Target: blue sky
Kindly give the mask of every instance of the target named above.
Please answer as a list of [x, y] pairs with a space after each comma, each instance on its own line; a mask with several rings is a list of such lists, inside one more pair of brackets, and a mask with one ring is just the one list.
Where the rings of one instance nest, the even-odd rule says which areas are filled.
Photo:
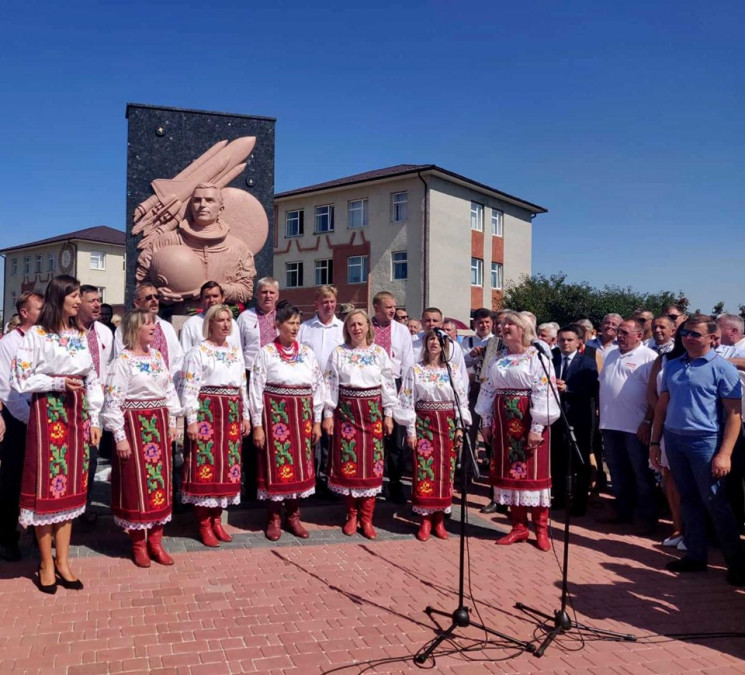
[[694, 306], [707, 310], [721, 299], [731, 311], [745, 301], [740, 276], [745, 245], [743, 171], [745, 88], [744, 2], [545, 0], [318, 2], [234, 0], [106, 3], [66, 2], [2, 2], [0, 20], [5, 27], [0, 98], [0, 182], [5, 206], [0, 217], [0, 248], [97, 224], [125, 227], [126, 103], [133, 102], [276, 117], [276, 191], [280, 191], [397, 163], [434, 163], [550, 209], [534, 221], [533, 272], [566, 272], [572, 280], [634, 287], [640, 291], [684, 290]]

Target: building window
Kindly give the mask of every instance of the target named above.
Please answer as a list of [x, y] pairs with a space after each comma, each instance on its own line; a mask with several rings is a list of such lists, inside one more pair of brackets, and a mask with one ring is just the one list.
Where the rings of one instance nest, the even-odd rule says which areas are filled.
[[368, 256], [350, 256], [347, 261], [347, 281], [349, 284], [360, 283], [366, 283], [368, 278]]
[[292, 262], [285, 264], [286, 270], [286, 287], [293, 288], [302, 287], [303, 283], [303, 262]]
[[315, 216], [316, 220], [315, 227], [315, 233], [322, 233], [334, 231], [334, 205], [326, 205], [322, 206], [317, 206], [315, 210]]
[[40, 274], [42, 273], [42, 269], [43, 259], [42, 255], [36, 255], [35, 258], [35, 272], [36, 274]]
[[470, 216], [471, 224], [471, 229], [474, 230], [483, 232], [483, 228], [484, 206], [476, 202], [471, 202]]
[[492, 209], [491, 226], [492, 224], [492, 235], [500, 237], [503, 237], [503, 217], [504, 215], [502, 211], [496, 209]]
[[483, 261], [482, 259], [471, 257], [471, 285], [476, 286], [483, 286]]
[[315, 285], [318, 286], [333, 284], [333, 260], [331, 259], [315, 260]]
[[368, 203], [366, 199], [362, 199], [358, 200], [352, 200], [348, 202], [348, 228], [355, 228], [366, 227], [368, 224], [368, 218], [367, 214], [368, 210], [367, 205]]
[[501, 263], [491, 262], [491, 289], [503, 289], [503, 266]]
[[90, 270], [105, 270], [105, 252], [99, 251], [90, 251]]
[[408, 260], [406, 251], [391, 252], [392, 270], [392, 280], [404, 280], [408, 278]]
[[48, 259], [48, 271], [51, 273], [55, 273], [56, 269], [56, 257], [54, 253], [50, 253]]
[[100, 302], [104, 303], [105, 301], [105, 287], [97, 287], [97, 288], [99, 295]]
[[304, 232], [304, 211], [302, 210], [286, 211], [286, 237], [295, 237], [302, 236]]
[[24, 256], [23, 261], [23, 271], [24, 275], [28, 275], [32, 272], [30, 272], [31, 266], [31, 260], [30, 256]]
[[17, 295], [16, 291], [12, 291], [11, 294], [11, 306], [15, 307], [15, 306], [17, 299]]
[[11, 259], [11, 276], [16, 276], [18, 272], [18, 259], [15, 257]]
[[391, 198], [391, 218], [392, 222], [403, 222], [407, 220], [407, 214], [408, 192], [399, 192], [397, 193], [392, 193]]

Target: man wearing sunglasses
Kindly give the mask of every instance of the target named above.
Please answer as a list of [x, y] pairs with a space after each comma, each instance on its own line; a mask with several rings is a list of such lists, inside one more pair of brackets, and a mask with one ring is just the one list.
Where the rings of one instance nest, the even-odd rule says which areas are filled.
[[682, 357], [669, 361], [663, 372], [660, 396], [656, 405], [651, 447], [654, 461], [664, 434], [666, 454], [680, 495], [685, 525], [685, 543], [688, 551], [685, 556], [666, 565], [667, 570], [681, 573], [707, 570], [707, 552], [706, 513], [711, 516], [728, 569], [727, 582], [736, 586], [745, 586], [745, 559], [738, 526], [729, 503], [724, 479], [731, 471], [732, 455], [741, 427], [740, 409], [742, 390], [736, 368], [716, 354], [712, 346], [712, 337], [717, 324], [708, 316], [694, 314], [679, 330], [686, 352]]

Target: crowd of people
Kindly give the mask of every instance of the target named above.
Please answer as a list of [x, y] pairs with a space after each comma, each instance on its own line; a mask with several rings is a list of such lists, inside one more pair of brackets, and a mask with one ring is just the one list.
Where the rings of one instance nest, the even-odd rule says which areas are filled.
[[[485, 447], [492, 493], [482, 513], [507, 512], [513, 527], [496, 542], [503, 546], [527, 541], [532, 520], [538, 550], [550, 551], [549, 509], [570, 508], [573, 515], [585, 515], [592, 496], [609, 476], [615, 511], [605, 524], [633, 524], [640, 536], [656, 533], [661, 481], [674, 527], [662, 543], [686, 552], [667, 566], [677, 574], [706, 570], [709, 537], [713, 532], [724, 554], [730, 584], [745, 585], [745, 560], [739, 535], [745, 519], [742, 458], [742, 375], [745, 371], [745, 341], [741, 316], [686, 316], [680, 307], [668, 307], [659, 317], [641, 309], [630, 318], [607, 314], [596, 333], [587, 318], [565, 325], [542, 323], [528, 311], [474, 311], [472, 335], [463, 337], [437, 307], [427, 307], [416, 320], [386, 291], [374, 296], [371, 311], [338, 304], [334, 286], [317, 288], [314, 316], [304, 321], [298, 308], [279, 298], [279, 284], [268, 276], [256, 282], [255, 305], [234, 319], [218, 282], [206, 282], [200, 291], [201, 309], [184, 323], [179, 336], [170, 322], [160, 319], [158, 289], [144, 282], [135, 288], [133, 307], [114, 330], [102, 322], [99, 290], [62, 274], [51, 281], [44, 296], [26, 292], [17, 299], [18, 325], [0, 340], [0, 558], [20, 560], [18, 524], [33, 527], [41, 558], [35, 581], [43, 593], [84, 587], [71, 568], [68, 554], [73, 519], [86, 515], [99, 449], [111, 451], [111, 507], [114, 520], [129, 536], [135, 565], [174, 563], [163, 545], [163, 528], [171, 519], [175, 499], [192, 506], [199, 539], [210, 548], [232, 539], [223, 526], [223, 510], [249, 496], [266, 502], [266, 538], [276, 542], [285, 530], [302, 539], [310, 535], [301, 521], [301, 501], [317, 492], [345, 501], [344, 535], [375, 539], [374, 510], [380, 494], [399, 505], [408, 501], [403, 477], [411, 463], [411, 510], [420, 517], [416, 539], [448, 538], [444, 522], [451, 509], [457, 463], [468, 448]], [[180, 427], [183, 432], [183, 467], [175, 469], [174, 454]]]

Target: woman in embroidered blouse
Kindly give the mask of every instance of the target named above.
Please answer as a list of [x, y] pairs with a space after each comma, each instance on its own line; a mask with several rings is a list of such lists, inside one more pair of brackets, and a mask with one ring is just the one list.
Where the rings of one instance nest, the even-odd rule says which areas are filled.
[[160, 352], [151, 347], [155, 325], [149, 311], [137, 309], [126, 314], [121, 323], [124, 348], [109, 367], [102, 418], [105, 428], [113, 433], [117, 457], [112, 458], [111, 503], [115, 523], [127, 531], [132, 543], [133, 560], [138, 567], [149, 567], [151, 558], [162, 565], [173, 565], [173, 560], [162, 546], [163, 527], [172, 517], [172, 460], [171, 445], [176, 435], [176, 420], [181, 408], [169, 370]]
[[349, 537], [357, 531], [358, 519], [364, 537], [374, 539], [377, 535], [372, 524], [376, 496], [382, 489], [384, 458], [383, 436], [393, 433], [392, 413], [397, 400], [395, 381], [390, 360], [384, 349], [374, 343], [374, 332], [366, 311], [358, 309], [346, 315], [343, 328], [344, 344], [336, 347], [330, 356], [325, 374], [326, 392], [323, 429], [332, 439], [329, 479], [329, 489], [345, 496], [347, 515], [342, 531]]
[[[73, 519], [84, 512], [86, 503], [90, 444], [97, 445], [100, 439], [99, 417], [103, 396], [84, 332], [76, 318], [80, 304], [79, 282], [73, 277], [62, 275], [53, 279], [47, 288], [43, 307], [37, 324], [29, 330], [19, 348], [13, 363], [11, 387], [23, 394], [33, 394], [26, 443], [20, 503], [20, 523], [24, 526], [34, 525], [41, 556], [37, 582], [41, 591], [48, 593], [56, 592], [56, 577], [64, 588], [81, 589], [83, 585], [70, 570], [68, 555]], [[53, 537], [56, 551], [56, 561], [52, 555]]]
[[444, 514], [450, 509], [452, 502], [454, 473], [458, 451], [462, 444], [463, 434], [455, 408], [456, 392], [460, 404], [459, 411], [465, 426], [471, 425], [471, 416], [468, 406], [468, 397], [456, 364], [451, 363], [455, 392], [451, 385], [441, 341], [435, 331], [430, 329], [424, 334], [421, 360], [410, 368], [403, 380], [395, 413], [396, 422], [406, 427], [407, 444], [414, 454], [414, 470], [412, 490], [412, 510], [421, 516], [421, 523], [416, 536], [421, 541], [427, 541], [432, 530], [437, 538], [448, 539], [444, 525]]
[[322, 373], [311, 349], [298, 343], [296, 339], [300, 324], [300, 313], [298, 308], [282, 300], [276, 307], [277, 338], [260, 349], [251, 372], [249, 387], [249, 403], [253, 432], [253, 442], [258, 452], [258, 498], [267, 501], [267, 538], [275, 542], [281, 535], [281, 504], [285, 502], [287, 531], [298, 537], [306, 539], [309, 535], [300, 521], [299, 499], [312, 495], [315, 491], [314, 447], [321, 435], [321, 419], [324, 397], [324, 385]]
[[540, 354], [531, 344], [535, 337], [533, 326], [525, 316], [515, 312], [505, 312], [502, 317], [502, 337], [505, 347], [490, 367], [487, 380], [483, 383], [475, 409], [482, 418], [482, 432], [487, 442], [491, 441], [493, 449], [490, 465], [490, 474], [495, 502], [510, 506], [511, 532], [496, 542], [503, 545], [525, 541], [528, 537], [528, 510], [530, 509], [539, 550], [550, 551], [548, 535], [548, 517], [551, 500], [550, 451], [549, 427], [559, 416], [559, 409], [549, 387], [542, 360], [553, 382], [553, 366], [546, 356]]
[[232, 313], [225, 304], [216, 304], [207, 310], [203, 324], [204, 340], [186, 354], [181, 382], [181, 400], [187, 424], [182, 502], [193, 504], [201, 541], [206, 546], [217, 547], [220, 541], [229, 542], [233, 539], [223, 528], [221, 520], [222, 509], [240, 503], [241, 473], [241, 439], [250, 433], [250, 429], [245, 370], [242, 352], [227, 342], [232, 330]]

